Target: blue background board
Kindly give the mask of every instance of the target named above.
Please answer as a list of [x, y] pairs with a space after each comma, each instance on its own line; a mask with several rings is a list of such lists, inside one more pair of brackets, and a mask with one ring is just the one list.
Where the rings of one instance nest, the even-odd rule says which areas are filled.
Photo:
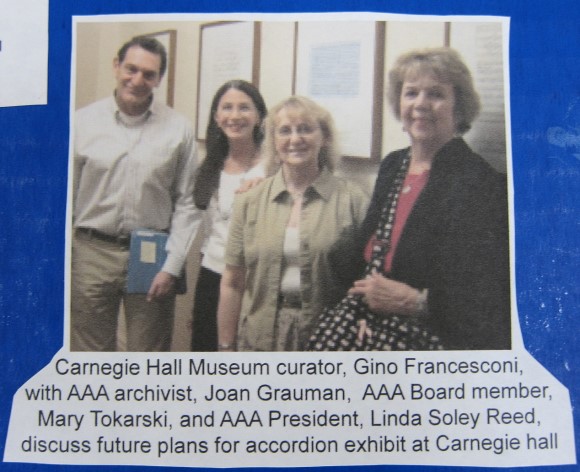
[[[576, 0], [415, 0], [393, 0], [371, 1], [333, 1], [331, 11], [370, 11], [413, 14], [494, 15], [511, 17], [510, 38], [511, 113], [513, 164], [517, 301], [524, 341], [528, 351], [571, 391], [576, 431], [580, 426], [580, 343], [577, 338], [580, 328], [580, 238], [578, 210], [580, 203], [580, 3]], [[63, 341], [64, 246], [69, 122], [70, 69], [72, 15], [194, 12], [300, 12], [329, 11], [329, 5], [307, 1], [182, 1], [52, 0], [49, 12], [50, 20], [48, 106], [0, 108], [0, 192], [1, 198], [0, 269], [0, 456], [3, 452], [13, 394], [28, 379], [48, 363]], [[56, 466], [0, 463], [0, 469], [8, 471], [51, 470]], [[415, 467], [360, 467], [363, 471], [400, 470], [419, 470]], [[578, 466], [527, 469], [532, 470], [579, 470]], [[92, 470], [88, 467], [68, 466], [72, 470]], [[448, 470], [440, 466], [428, 470]]]

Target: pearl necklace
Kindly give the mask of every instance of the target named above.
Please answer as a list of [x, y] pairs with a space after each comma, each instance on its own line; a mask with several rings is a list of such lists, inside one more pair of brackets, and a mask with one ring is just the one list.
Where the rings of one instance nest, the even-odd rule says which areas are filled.
[[407, 194], [411, 192], [413, 187], [416, 183], [421, 181], [424, 175], [430, 171], [430, 169], [425, 169], [419, 174], [408, 174], [405, 179], [401, 192], [403, 194]]

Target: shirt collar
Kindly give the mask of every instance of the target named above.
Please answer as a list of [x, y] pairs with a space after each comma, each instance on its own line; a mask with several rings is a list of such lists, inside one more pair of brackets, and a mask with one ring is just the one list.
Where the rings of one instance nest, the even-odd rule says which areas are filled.
[[146, 112], [142, 115], [142, 119], [137, 121], [136, 123], [129, 123], [124, 120], [122, 115], [124, 115], [122, 111], [119, 108], [115, 98], [115, 91], [110, 102], [111, 106], [111, 110], [114, 115], [115, 119], [118, 123], [122, 123], [129, 127], [133, 127], [141, 125], [149, 119], [151, 115], [155, 115], [159, 113], [159, 104], [155, 101], [154, 96]]
[[[306, 196], [311, 195], [316, 195], [326, 200], [330, 199], [334, 186], [332, 173], [326, 168], [324, 168], [312, 184], [308, 188], [305, 193]], [[286, 195], [289, 195], [283, 176], [282, 169], [280, 168], [273, 178], [272, 189], [272, 200], [276, 200]]]

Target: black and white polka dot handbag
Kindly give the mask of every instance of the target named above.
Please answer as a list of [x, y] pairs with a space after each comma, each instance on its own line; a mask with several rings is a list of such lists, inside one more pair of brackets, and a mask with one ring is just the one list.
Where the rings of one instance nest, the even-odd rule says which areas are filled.
[[[394, 314], [380, 315], [373, 313], [359, 295], [347, 295], [336, 306], [325, 309], [321, 315], [317, 327], [309, 340], [307, 351], [350, 351], [439, 350], [443, 349], [440, 339], [435, 335], [418, 319]], [[365, 269], [365, 275], [371, 274], [373, 271], [382, 272], [386, 255], [389, 249], [396, 208], [400, 191], [408, 169], [410, 158], [408, 154], [403, 160], [380, 216], [371, 257]], [[363, 321], [366, 328], [361, 329]], [[359, 331], [365, 334], [359, 337]]]

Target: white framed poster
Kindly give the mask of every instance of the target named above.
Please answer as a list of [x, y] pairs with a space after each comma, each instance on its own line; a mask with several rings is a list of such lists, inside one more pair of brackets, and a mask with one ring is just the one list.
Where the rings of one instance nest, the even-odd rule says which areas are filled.
[[[337, 28], [333, 23], [304, 21], [296, 24], [296, 49], [295, 94], [309, 96], [332, 111], [341, 139], [343, 156], [380, 159], [382, 130], [383, 60], [385, 30], [384, 23], [350, 22], [347, 28]], [[365, 133], [361, 133], [359, 127], [353, 127], [352, 123], [360, 124]]]

